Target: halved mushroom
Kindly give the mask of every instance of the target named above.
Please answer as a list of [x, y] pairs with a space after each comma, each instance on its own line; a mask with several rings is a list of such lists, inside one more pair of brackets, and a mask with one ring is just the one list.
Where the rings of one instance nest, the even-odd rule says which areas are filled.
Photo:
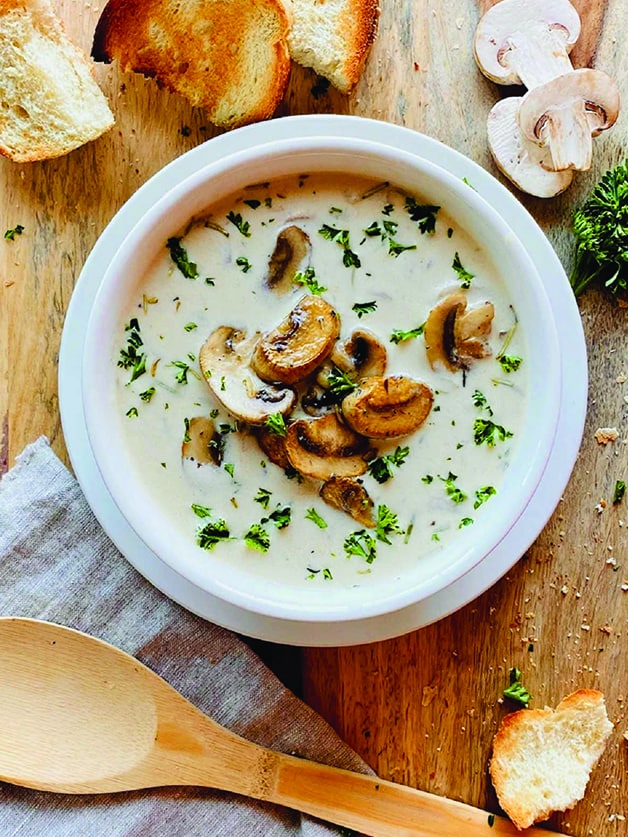
[[489, 356], [491, 352], [485, 339], [491, 330], [494, 313], [494, 305], [489, 301], [467, 310], [467, 299], [464, 293], [454, 293], [440, 301], [430, 312], [427, 319], [424, 332], [427, 358], [432, 368], [441, 363], [451, 371], [468, 368], [470, 360]]
[[204, 416], [197, 416], [190, 419], [187, 425], [186, 432], [181, 449], [182, 458], [193, 460], [200, 464], [212, 463], [218, 465], [220, 464], [220, 448], [219, 444], [220, 434], [216, 432], [213, 420]]
[[296, 225], [291, 225], [282, 229], [278, 234], [274, 250], [270, 258], [265, 282], [273, 290], [283, 292], [292, 289], [294, 275], [306, 265], [311, 251], [311, 242], [307, 233]]
[[337, 343], [330, 357], [331, 363], [356, 378], [372, 376], [380, 376], [385, 374], [387, 362], [387, 351], [376, 335], [366, 329], [355, 329], [350, 336], [341, 346]]
[[479, 68], [488, 78], [500, 85], [522, 84], [531, 89], [573, 69], [569, 53], [579, 37], [581, 27], [579, 13], [568, 0], [501, 0], [486, 11], [476, 29], [474, 40], [474, 53]]
[[497, 166], [518, 188], [527, 193], [542, 198], [549, 198], [559, 194], [569, 187], [573, 178], [573, 170], [559, 171], [548, 170], [549, 154], [547, 150], [528, 140], [524, 137], [519, 126], [518, 113], [523, 97], [510, 97], [499, 100], [489, 112], [487, 124], [489, 148]]
[[321, 296], [305, 295], [275, 329], [260, 338], [255, 348], [252, 358], [252, 367], [263, 380], [291, 384], [301, 381], [314, 371], [330, 354], [338, 337], [340, 328], [340, 316]]
[[357, 433], [369, 438], [380, 439], [401, 437], [413, 432], [421, 426], [430, 412], [433, 401], [433, 393], [427, 385], [406, 376], [373, 376], [361, 380], [357, 388], [343, 399], [341, 407], [343, 415], [348, 425]]
[[202, 373], [212, 392], [232, 415], [252, 424], [260, 424], [275, 413], [285, 414], [290, 412], [296, 402], [296, 393], [286, 386], [274, 386], [263, 381], [254, 374], [250, 367], [251, 357], [259, 336], [254, 334], [247, 338], [246, 332], [227, 326], [219, 326], [208, 338], [200, 350], [199, 361]]
[[373, 501], [364, 487], [359, 481], [350, 477], [343, 477], [333, 476], [324, 483], [320, 491], [321, 498], [329, 505], [347, 513], [360, 524], [368, 528], [373, 528], [376, 524]]
[[583, 68], [563, 74], [526, 93], [519, 108], [518, 119], [522, 134], [528, 139], [549, 148], [550, 162], [546, 165], [557, 172], [566, 169], [587, 170], [591, 167], [592, 151], [592, 137], [611, 127], [617, 119], [620, 107], [619, 91], [616, 82], [603, 71]]
[[302, 475], [326, 481], [333, 476], [359, 476], [367, 471], [367, 458], [372, 454], [367, 439], [358, 435], [340, 421], [334, 412], [319, 418], [297, 420], [288, 427], [286, 438], [286, 451], [291, 464]]

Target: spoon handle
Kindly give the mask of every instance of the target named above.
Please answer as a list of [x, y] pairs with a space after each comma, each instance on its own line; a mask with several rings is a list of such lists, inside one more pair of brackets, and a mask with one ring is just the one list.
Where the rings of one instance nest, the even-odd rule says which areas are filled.
[[[450, 837], [454, 834], [463, 834], [467, 837], [490, 837], [497, 835], [519, 835], [520, 833], [509, 820], [459, 802], [370, 776], [328, 766], [277, 753], [275, 781], [263, 796], [267, 800], [304, 812], [321, 819], [351, 828], [373, 837]], [[547, 837], [555, 832], [533, 827], [526, 831], [526, 837]]]

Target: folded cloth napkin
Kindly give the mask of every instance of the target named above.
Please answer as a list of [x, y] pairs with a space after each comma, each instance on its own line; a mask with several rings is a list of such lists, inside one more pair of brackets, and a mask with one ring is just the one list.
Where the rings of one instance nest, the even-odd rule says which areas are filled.
[[[192, 615], [157, 591], [120, 554], [96, 521], [76, 481], [54, 454], [43, 436], [20, 455], [15, 466], [0, 481], [0, 615], [24, 616], [56, 622], [90, 633], [127, 651], [163, 677], [204, 712], [233, 731], [264, 746], [357, 771], [370, 771], [317, 714], [286, 689], [244, 642], [230, 632]], [[161, 837], [281, 837], [288, 835], [319, 837], [347, 832], [276, 806], [213, 790], [181, 788], [104, 795], [74, 796], [38, 792], [0, 783], [0, 835], [20, 837]]]

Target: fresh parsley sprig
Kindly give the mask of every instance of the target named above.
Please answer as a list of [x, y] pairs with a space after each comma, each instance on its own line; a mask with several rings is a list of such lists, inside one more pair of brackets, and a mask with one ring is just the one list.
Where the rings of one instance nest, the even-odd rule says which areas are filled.
[[375, 458], [368, 463], [368, 472], [378, 483], [382, 484], [394, 477], [394, 468], [399, 467], [403, 464], [409, 453], [409, 447], [405, 447], [397, 446], [394, 452], [390, 454], [384, 454]]

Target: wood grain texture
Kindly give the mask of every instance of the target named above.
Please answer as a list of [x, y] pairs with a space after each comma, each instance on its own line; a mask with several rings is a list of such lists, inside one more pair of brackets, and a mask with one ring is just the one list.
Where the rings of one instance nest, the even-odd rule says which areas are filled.
[[[610, 503], [616, 479], [628, 479], [628, 354], [625, 337], [627, 311], [593, 290], [579, 301], [589, 352], [590, 398], [583, 443], [573, 475], [561, 501], [538, 540], [507, 576], [466, 608], [432, 626], [395, 640], [352, 648], [303, 651], [304, 695], [381, 776], [495, 811], [499, 810], [486, 773], [491, 741], [501, 718], [511, 707], [498, 701], [512, 665], [519, 667], [537, 706], [553, 705], [578, 686], [602, 689], [616, 729], [584, 799], [572, 812], [552, 818], [552, 828], [577, 837], [615, 837], [624, 831], [628, 805], [626, 729], [628, 630], [628, 514], [625, 503], [615, 507]], [[117, 119], [116, 128], [95, 142], [59, 160], [21, 166], [0, 160], [1, 223], [7, 228], [21, 222], [26, 231], [13, 242], [0, 241], [0, 468], [10, 465], [25, 445], [44, 432], [67, 461], [59, 420], [56, 381], [60, 333], [71, 292], [90, 248], [120, 205], [161, 166], [216, 133], [199, 111], [145, 79], [120, 73], [114, 65], [96, 67], [97, 76], [110, 100]], [[470, 0], [383, 0], [379, 34], [358, 87], [349, 99], [332, 90], [320, 96], [313, 73], [295, 66], [279, 115], [314, 112], [353, 113], [393, 122], [424, 132], [463, 152], [503, 181], [491, 160], [486, 143], [486, 115], [498, 97], [511, 94], [483, 78], [473, 62], [472, 41], [477, 19], [490, 2]], [[592, 171], [579, 174], [566, 194], [548, 202], [512, 191], [542, 226], [567, 270], [573, 262], [572, 213], [606, 169], [623, 159], [628, 145], [628, 112], [625, 108], [613, 130], [595, 140]], [[572, 55], [575, 65], [603, 68], [618, 80], [624, 102], [628, 102], [628, 54], [622, 44], [628, 16], [623, 0], [578, 0], [584, 32]], [[58, 0], [59, 11], [74, 39], [88, 49], [101, 4]], [[602, 425], [618, 428], [619, 440], [603, 448], [593, 435]]]

